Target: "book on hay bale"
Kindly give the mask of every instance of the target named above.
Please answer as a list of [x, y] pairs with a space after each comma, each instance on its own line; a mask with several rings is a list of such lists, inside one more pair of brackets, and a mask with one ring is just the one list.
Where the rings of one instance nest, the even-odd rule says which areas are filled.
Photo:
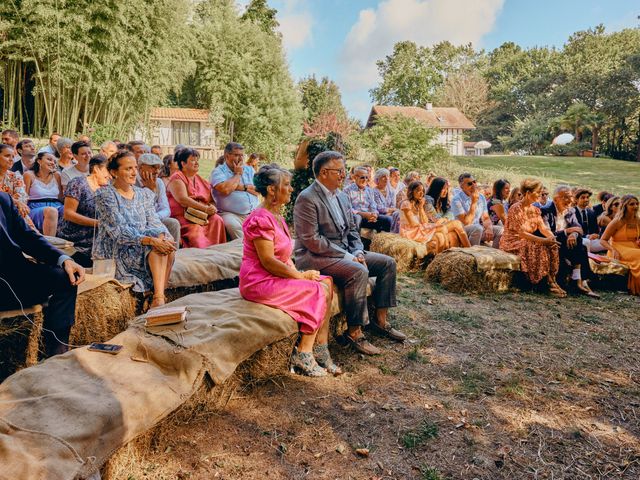
[[148, 327], [170, 325], [180, 323], [186, 321], [189, 309], [185, 306], [179, 306], [177, 307], [165, 307], [155, 308], [148, 311], [145, 316], [146, 321], [144, 326]]

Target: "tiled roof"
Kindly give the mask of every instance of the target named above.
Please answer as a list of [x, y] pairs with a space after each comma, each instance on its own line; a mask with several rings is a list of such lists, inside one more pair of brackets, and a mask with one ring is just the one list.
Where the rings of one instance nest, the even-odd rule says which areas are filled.
[[475, 129], [474, 125], [464, 114], [454, 107], [434, 107], [430, 110], [419, 107], [389, 106], [373, 105], [367, 124], [368, 128], [375, 123], [375, 116], [392, 116], [401, 115], [413, 118], [426, 124], [430, 127], [441, 128]]
[[155, 108], [152, 108], [150, 114], [150, 120], [156, 120], [163, 119], [168, 120], [206, 122], [209, 118], [209, 110], [202, 109], [180, 108], [159, 107]]

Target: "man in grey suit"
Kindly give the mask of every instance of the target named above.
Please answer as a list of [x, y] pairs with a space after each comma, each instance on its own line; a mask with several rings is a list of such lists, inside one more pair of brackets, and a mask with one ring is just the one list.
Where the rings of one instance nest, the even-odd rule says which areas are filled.
[[396, 306], [396, 262], [389, 256], [365, 251], [355, 224], [348, 197], [339, 189], [346, 175], [344, 160], [340, 152], [328, 151], [316, 155], [312, 165], [316, 181], [299, 194], [294, 207], [294, 221], [296, 236], [295, 253], [296, 267], [302, 270], [314, 269], [332, 277], [337, 286], [344, 291], [344, 305], [348, 329], [342, 337], [359, 352], [371, 355], [378, 354], [382, 351], [368, 342], [361, 328], [369, 323], [366, 296], [368, 277], [376, 276], [376, 284], [373, 294], [377, 318], [371, 322], [372, 328], [394, 340], [404, 341], [407, 336], [392, 327], [387, 320], [388, 308]]

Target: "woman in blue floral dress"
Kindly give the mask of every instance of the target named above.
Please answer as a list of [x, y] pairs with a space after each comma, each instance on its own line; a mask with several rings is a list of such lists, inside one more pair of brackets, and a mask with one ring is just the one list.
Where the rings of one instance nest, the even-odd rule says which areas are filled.
[[114, 258], [116, 265], [116, 279], [125, 283], [132, 283], [134, 291], [153, 291], [152, 307], [163, 305], [165, 301], [164, 292], [173, 264], [176, 247], [172, 237], [157, 215], [153, 192], [135, 186], [137, 171], [136, 160], [130, 151], [120, 150], [109, 159], [108, 170], [114, 178], [113, 184], [99, 189], [96, 194], [96, 209], [98, 224], [98, 231], [93, 250], [95, 258]]

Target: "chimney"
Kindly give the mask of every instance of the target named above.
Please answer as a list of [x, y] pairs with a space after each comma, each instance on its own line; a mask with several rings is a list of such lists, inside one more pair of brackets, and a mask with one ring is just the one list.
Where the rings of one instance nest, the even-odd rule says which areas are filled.
[[433, 110], [433, 106], [430, 102], [426, 104], [426, 109], [427, 111], [431, 111]]

